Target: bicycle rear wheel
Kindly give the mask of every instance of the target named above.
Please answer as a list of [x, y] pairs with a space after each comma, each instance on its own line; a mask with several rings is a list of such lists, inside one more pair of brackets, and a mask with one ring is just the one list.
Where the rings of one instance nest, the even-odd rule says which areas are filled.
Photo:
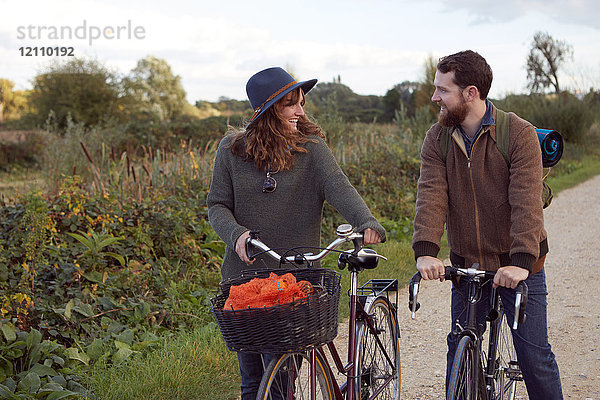
[[[299, 353], [285, 354], [278, 359], [272, 361], [267, 368], [264, 374], [258, 391], [257, 400], [300, 400], [311, 399], [310, 351], [303, 353]], [[333, 400], [333, 385], [325, 367], [325, 360], [317, 351], [316, 356], [316, 400]]]
[[[360, 322], [357, 331], [357, 349], [355, 363], [357, 367], [358, 380], [356, 387], [357, 393], [355, 397], [359, 400], [367, 399], [375, 393], [381, 390], [376, 399], [395, 400], [400, 399], [400, 377], [401, 371], [399, 347], [398, 322], [388, 300], [383, 297], [377, 297], [368, 307], [366, 311], [372, 318], [372, 322], [375, 332], [370, 329], [366, 321]], [[381, 342], [385, 351], [377, 344], [377, 337]]]
[[506, 315], [502, 313], [496, 342], [497, 344], [496, 364], [494, 378], [494, 391], [493, 400], [513, 400], [516, 398], [519, 385], [516, 384], [523, 379], [521, 373], [517, 360], [516, 353], [514, 348], [511, 330], [506, 319]]
[[477, 365], [476, 348], [475, 343], [471, 337], [467, 336], [463, 336], [460, 340], [456, 351], [452, 367], [447, 394], [447, 400], [477, 400], [479, 378], [479, 370]]

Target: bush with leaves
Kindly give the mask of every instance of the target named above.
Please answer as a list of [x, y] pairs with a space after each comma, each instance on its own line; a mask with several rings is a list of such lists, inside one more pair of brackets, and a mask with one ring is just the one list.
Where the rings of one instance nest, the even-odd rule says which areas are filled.
[[587, 132], [597, 116], [595, 109], [573, 95], [563, 91], [560, 95], [515, 95], [507, 96], [504, 100], [494, 102], [498, 107], [506, 111], [512, 111], [521, 117], [529, 121], [537, 127], [544, 129], [552, 129], [561, 133], [566, 141], [574, 143], [583, 143]]
[[[78, 357], [83, 365], [73, 374], [84, 374], [89, 365], [95, 363], [118, 364], [130, 357], [140, 354], [174, 331], [202, 326], [211, 320], [207, 307], [210, 288], [216, 287], [220, 277], [218, 270], [224, 248], [206, 221], [205, 186], [186, 179], [173, 181], [174, 186], [156, 188], [141, 199], [124, 195], [107, 183], [106, 192], [91, 195], [78, 178], [65, 180], [58, 193], [51, 197], [32, 194], [13, 204], [0, 204], [0, 286], [2, 290], [2, 315], [7, 324], [23, 334], [36, 331], [47, 341], [54, 343], [74, 359]], [[13, 394], [20, 386], [29, 385], [27, 390], [41, 398], [46, 382], [43, 378], [38, 388], [36, 377], [31, 374], [32, 363], [25, 373], [7, 371], [7, 378], [0, 380]], [[14, 352], [14, 362], [24, 363], [25, 352]]]
[[32, 328], [29, 332], [22, 331], [6, 320], [0, 320], [0, 397], [11, 399], [42, 399], [51, 400], [89, 397], [90, 393], [82, 384], [82, 380], [79, 374], [83, 366], [88, 364], [89, 358], [83, 354], [75, 347], [65, 348], [54, 341], [42, 339], [42, 332]]

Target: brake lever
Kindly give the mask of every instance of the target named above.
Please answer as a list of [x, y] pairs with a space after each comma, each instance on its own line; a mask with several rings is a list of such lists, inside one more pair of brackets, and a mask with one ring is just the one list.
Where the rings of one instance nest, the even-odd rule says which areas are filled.
[[420, 304], [417, 300], [419, 290], [420, 282], [422, 278], [420, 273], [418, 272], [414, 274], [410, 281], [409, 288], [409, 309], [411, 312], [411, 319], [415, 319], [416, 315], [416, 311], [420, 308]]
[[520, 281], [516, 288], [515, 303], [515, 311], [513, 321], [513, 330], [517, 329], [519, 324], [523, 324], [526, 320], [526, 316], [525, 311], [527, 303], [528, 297], [528, 289], [527, 285], [524, 281]]
[[363, 248], [362, 248], [355, 254], [354, 255], [358, 257], [364, 256], [368, 256], [375, 257], [383, 259], [387, 261], [388, 259], [384, 256], [377, 253], [372, 250], [370, 250], [374, 252], [368, 252]]

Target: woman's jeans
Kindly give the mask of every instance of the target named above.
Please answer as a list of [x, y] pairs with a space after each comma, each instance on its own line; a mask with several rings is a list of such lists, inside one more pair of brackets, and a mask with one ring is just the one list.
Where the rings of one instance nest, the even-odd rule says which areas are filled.
[[256, 400], [258, 389], [264, 372], [272, 360], [277, 358], [280, 356], [269, 354], [254, 354], [237, 352], [241, 377], [241, 400]]
[[[530, 400], [544, 400], [563, 399], [562, 391], [558, 367], [547, 336], [547, 291], [544, 268], [542, 270], [528, 277], [525, 281], [528, 287], [528, 302], [526, 306], [526, 321], [516, 331], [512, 330], [514, 346]], [[459, 337], [455, 334], [456, 320], [462, 327], [466, 327], [467, 299], [467, 285], [462, 282], [459, 287], [453, 286], [451, 308], [453, 332], [447, 336], [448, 350], [447, 357], [446, 388], [448, 388], [449, 377]], [[486, 317], [490, 308], [489, 299], [491, 287], [491, 282], [482, 288], [481, 300], [477, 305], [478, 312], [477, 319], [478, 328], [482, 333], [486, 328]], [[514, 317], [515, 290], [498, 286], [498, 291], [501, 297], [507, 319], [511, 327]]]

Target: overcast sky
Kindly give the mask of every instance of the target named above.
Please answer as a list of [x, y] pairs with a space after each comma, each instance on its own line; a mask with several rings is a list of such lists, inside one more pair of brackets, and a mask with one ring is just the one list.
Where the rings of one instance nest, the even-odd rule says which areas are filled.
[[[173, 0], [149, 1], [101, 0], [0, 0], [3, 17], [0, 28], [0, 78], [7, 78], [16, 83], [17, 89], [31, 88], [31, 80], [53, 57], [43, 56], [31, 57], [21, 56], [20, 47], [62, 46], [73, 47], [74, 55], [98, 58], [101, 63], [124, 75], [134, 68], [138, 60], [149, 54], [165, 59], [180, 77], [192, 105], [196, 100], [216, 101], [220, 96], [246, 100], [245, 83], [253, 73], [271, 66], [290, 67], [299, 81], [314, 78], [326, 83], [339, 75], [342, 82], [359, 94], [383, 95], [396, 84], [406, 80], [421, 80], [425, 58], [430, 55], [436, 58], [466, 49], [472, 49], [485, 56], [495, 73], [490, 97], [501, 97], [508, 93], [524, 93], [526, 84], [525, 62], [535, 32], [542, 31], [573, 46], [574, 58], [561, 72], [560, 82], [563, 87], [587, 91], [589, 87], [600, 89], [600, 0], [517, 0], [491, 1], [465, 0], [268, 0], [264, 1], [204, 0], [191, 1]], [[68, 38], [69, 29], [74, 37]]]

